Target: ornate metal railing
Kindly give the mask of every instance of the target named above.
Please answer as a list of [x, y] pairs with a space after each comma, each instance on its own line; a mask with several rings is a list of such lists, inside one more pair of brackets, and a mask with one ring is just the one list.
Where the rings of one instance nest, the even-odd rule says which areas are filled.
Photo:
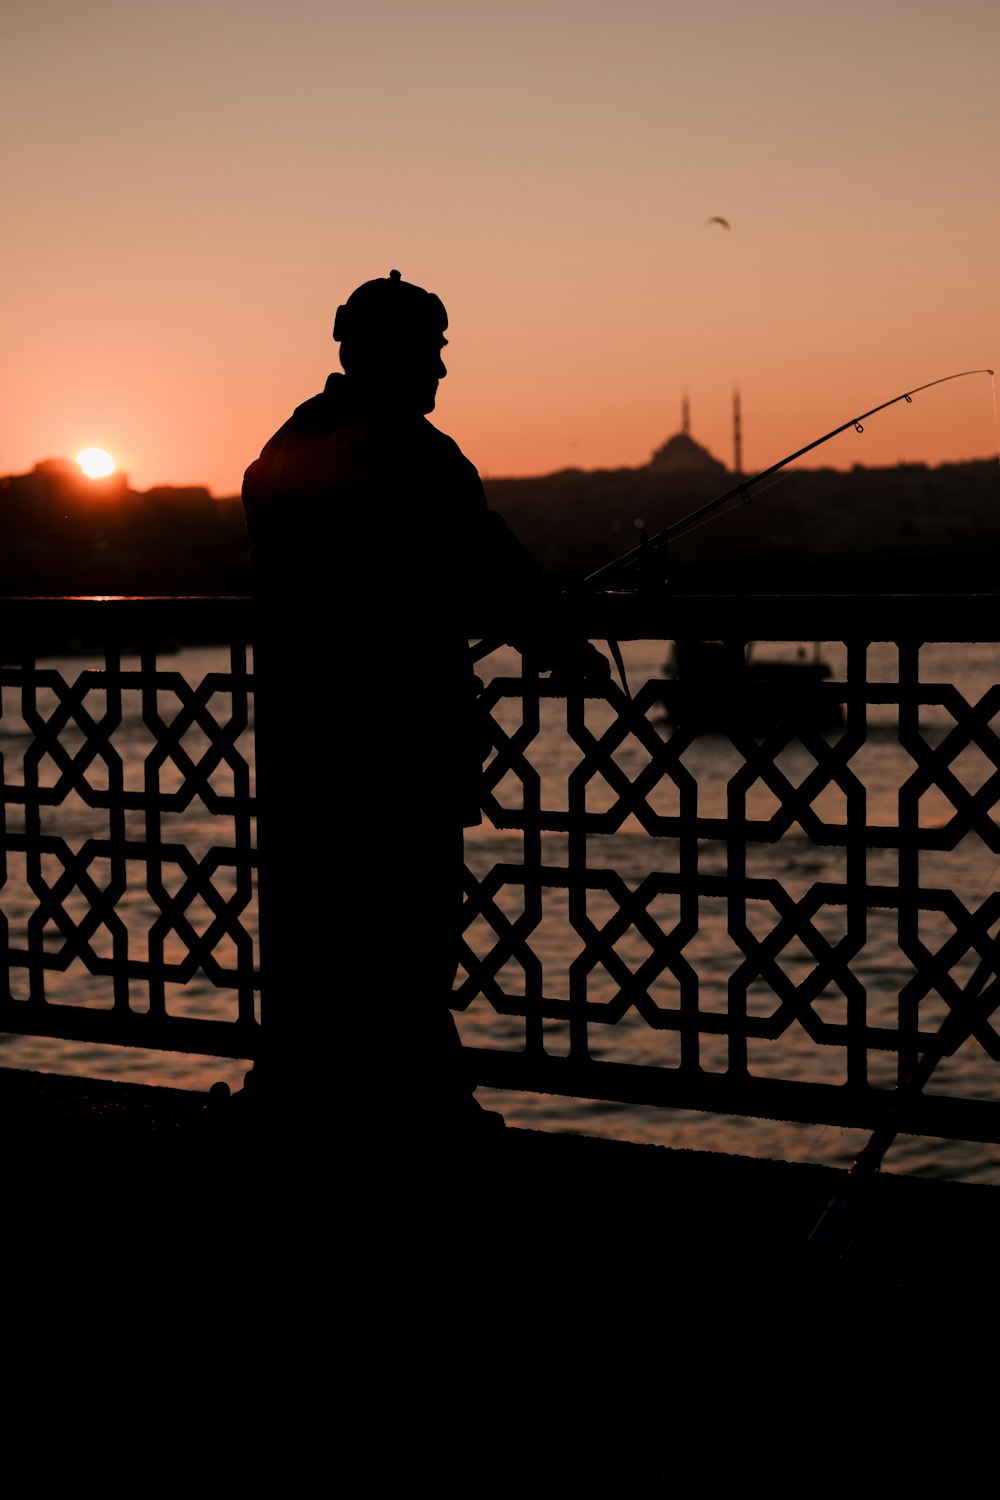
[[[0, 874], [0, 1032], [249, 1059], [259, 1051], [259, 974], [256, 959], [256, 857], [251, 670], [247, 653], [252, 624], [247, 600], [46, 600], [0, 600], [0, 816], [3, 820]], [[185, 642], [226, 641], [229, 668], [192, 681], [178, 669], [176, 652]]]
[[[608, 594], [574, 604], [581, 634], [628, 643], [728, 642], [734, 660], [747, 642], [830, 642], [843, 666], [774, 692], [740, 676], [669, 679], [661, 668], [629, 682], [563, 684], [524, 670], [513, 654], [480, 649], [493, 738], [484, 801], [489, 836], [469, 843], [466, 939], [454, 1004], [479, 1081], [496, 1087], [873, 1129], [895, 1087], [936, 1038], [944, 1018], [965, 1013], [970, 976], [984, 967], [996, 985], [995, 930], [999, 925], [1000, 688], [988, 680], [989, 654], [974, 692], [924, 667], [930, 644], [1000, 642], [994, 598], [669, 598], [657, 601]], [[248, 600], [30, 601], [0, 602], [0, 811], [3, 817], [1, 1031], [254, 1059], [267, 1037], [267, 1006], [281, 954], [257, 964], [256, 819]], [[981, 1003], [954, 1058], [946, 1059], [906, 1122], [910, 1132], [1000, 1142], [1000, 1038]], [[194, 681], [170, 649], [198, 640], [228, 643], [228, 666]], [[90, 645], [102, 659], [77, 671], [65, 653]]]
[[[969, 1017], [972, 1035], [907, 1112], [908, 1133], [1000, 1140], [1000, 1042], [989, 1016], [996, 981], [1000, 859], [1000, 692], [990, 651], [971, 697], [936, 669], [927, 681], [920, 671], [928, 642], [954, 642], [948, 660], [998, 636], [995, 598], [666, 598], [659, 602], [606, 596], [581, 603], [581, 626], [591, 638], [728, 642], [723, 658], [742, 660], [746, 642], [838, 642], [844, 661], [839, 681], [803, 671], [799, 688], [769, 686], [738, 676], [636, 681], [630, 698], [618, 686], [576, 688], [499, 674], [486, 684], [495, 733], [485, 808], [494, 827], [510, 831], [509, 853], [468, 880], [470, 923], [459, 1002], [473, 1019], [485, 1001], [503, 1023], [506, 1045], [475, 1048], [479, 1077], [495, 1086], [783, 1120], [875, 1128], [897, 1084], [909, 1077], [947, 1016]], [[556, 767], [539, 764], [544, 722], [558, 715], [565, 741]], [[555, 966], [539, 962], [536, 934], [558, 928]]]

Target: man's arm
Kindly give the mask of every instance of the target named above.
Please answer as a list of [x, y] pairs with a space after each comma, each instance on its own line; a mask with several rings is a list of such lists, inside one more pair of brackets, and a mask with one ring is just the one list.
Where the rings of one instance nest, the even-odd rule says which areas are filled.
[[541, 571], [503, 517], [496, 512], [487, 510], [488, 545], [494, 579], [502, 585], [497, 590], [507, 608], [513, 605], [513, 631], [507, 638], [509, 644], [532, 654], [542, 670], [564, 679], [608, 679], [611, 674], [611, 662], [589, 641], [579, 636], [567, 616], [566, 600]]

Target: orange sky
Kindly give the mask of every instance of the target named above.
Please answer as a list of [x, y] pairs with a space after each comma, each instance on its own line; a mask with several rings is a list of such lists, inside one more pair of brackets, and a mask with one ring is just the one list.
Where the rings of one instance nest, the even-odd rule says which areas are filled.
[[[321, 0], [172, 0], [4, 0], [0, 77], [4, 358], [0, 370], [0, 474], [97, 443], [115, 454], [137, 488], [198, 482], [230, 495], [264, 441], [337, 362], [330, 334], [335, 306], [357, 283], [393, 268], [438, 292], [450, 311], [448, 369], [435, 418], [488, 477], [641, 464], [679, 424], [682, 391], [689, 391], [693, 434], [729, 463], [731, 387], [742, 388], [745, 468], [756, 472], [864, 409], [951, 372], [1000, 363], [996, 268], [1000, 261], [1000, 196], [996, 193], [1000, 8], [993, 0], [848, 0], [832, 8], [800, 0], [617, 0], [369, 0], [363, 9]], [[943, 386], [813, 456], [839, 465], [994, 456], [998, 450], [992, 383], [984, 376]]]

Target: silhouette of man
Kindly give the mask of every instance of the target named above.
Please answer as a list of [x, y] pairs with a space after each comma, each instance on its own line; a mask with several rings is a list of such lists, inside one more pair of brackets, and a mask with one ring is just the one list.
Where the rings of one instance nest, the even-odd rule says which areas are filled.
[[502, 606], [513, 633], [541, 634], [549, 666], [607, 676], [608, 663], [599, 651], [564, 634], [550, 610], [547, 585], [500, 516], [489, 510], [478, 473], [453, 441], [427, 421], [444, 375], [446, 311], [439, 297], [405, 281], [396, 272], [358, 287], [336, 313], [342, 372], [331, 374], [322, 392], [299, 406], [246, 472], [243, 491], [263, 619], [258, 658], [261, 781], [270, 781], [270, 830], [262, 830], [262, 899], [269, 890], [272, 932], [261, 929], [262, 960], [277, 956], [279, 993], [266, 1022], [289, 1074], [367, 1133], [408, 1129], [471, 1138], [502, 1126], [502, 1118], [479, 1109], [465, 1065], [450, 1003], [463, 924], [463, 829], [480, 821], [480, 780], [485, 747], [468, 636], [475, 606]]

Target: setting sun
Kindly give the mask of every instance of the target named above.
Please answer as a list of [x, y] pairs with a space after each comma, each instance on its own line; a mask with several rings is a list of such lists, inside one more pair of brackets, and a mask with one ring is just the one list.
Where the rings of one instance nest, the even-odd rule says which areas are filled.
[[92, 447], [83, 450], [76, 455], [76, 461], [85, 474], [92, 479], [105, 477], [113, 473], [116, 467], [115, 461], [109, 453], [100, 448]]

